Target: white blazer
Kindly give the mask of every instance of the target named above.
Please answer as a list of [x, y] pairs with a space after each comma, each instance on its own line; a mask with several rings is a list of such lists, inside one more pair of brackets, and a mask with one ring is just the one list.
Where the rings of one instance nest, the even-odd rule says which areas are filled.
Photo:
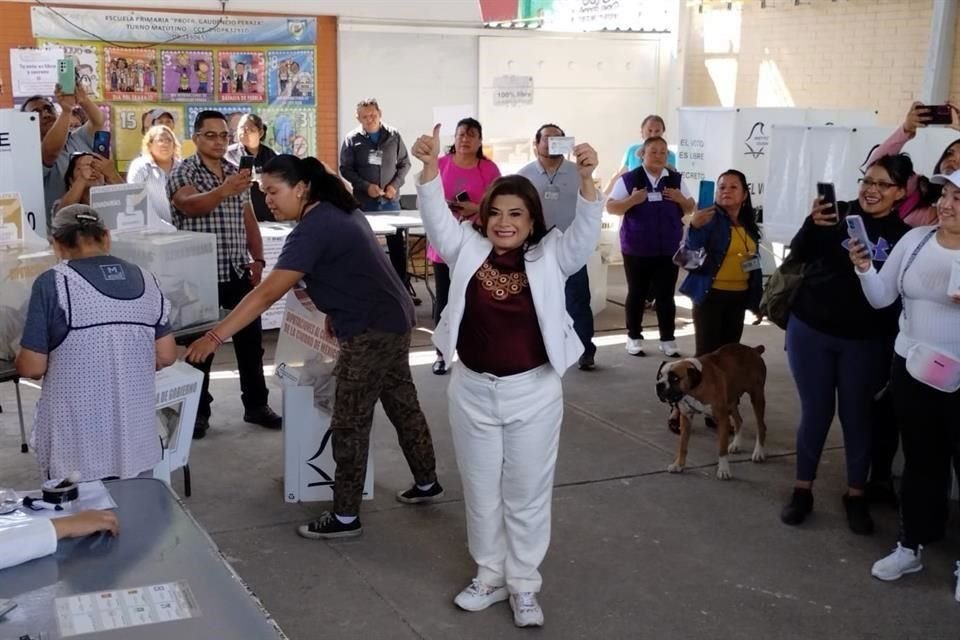
[[[566, 311], [565, 280], [584, 266], [599, 242], [604, 198], [591, 202], [578, 195], [575, 220], [566, 232], [554, 229], [526, 253], [525, 268], [548, 359], [555, 371], [562, 376], [566, 369], [577, 361], [583, 351], [583, 346], [575, 332], [572, 320]], [[433, 343], [448, 360], [452, 359], [465, 309], [465, 297], [468, 284], [494, 248], [492, 243], [476, 231], [469, 222], [458, 223], [451, 213], [444, 196], [440, 176], [422, 186], [417, 179], [418, 205], [429, 241], [452, 271], [448, 303], [433, 336]]]

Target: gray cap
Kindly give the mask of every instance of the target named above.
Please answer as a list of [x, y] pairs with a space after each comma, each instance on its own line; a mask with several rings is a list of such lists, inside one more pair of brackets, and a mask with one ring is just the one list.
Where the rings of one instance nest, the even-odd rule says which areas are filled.
[[99, 230], [108, 231], [101, 217], [92, 207], [82, 204], [73, 204], [60, 209], [54, 215], [51, 227], [51, 235], [60, 236], [78, 229]]

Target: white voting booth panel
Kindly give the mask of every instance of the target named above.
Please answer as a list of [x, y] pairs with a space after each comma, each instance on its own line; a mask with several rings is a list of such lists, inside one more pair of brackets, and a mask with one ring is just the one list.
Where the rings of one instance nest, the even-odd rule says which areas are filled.
[[190, 451], [203, 378], [203, 374], [197, 369], [183, 362], [179, 362], [156, 373], [156, 404], [157, 430], [163, 446], [163, 458], [153, 471], [153, 477], [169, 484], [172, 472], [187, 465]]
[[708, 108], [684, 107], [679, 109], [679, 142], [676, 168], [683, 173], [685, 181], [696, 199], [701, 179], [714, 180], [726, 169], [735, 169], [745, 173], [750, 187], [752, 202], [755, 207], [765, 206], [765, 182], [768, 172], [772, 127], [780, 125], [796, 125], [813, 126], [830, 125], [855, 127], [872, 126], [876, 119], [875, 111], [786, 108]]
[[[889, 137], [892, 132], [890, 128], [833, 126], [829, 127], [775, 126], [772, 129], [764, 222], [765, 235], [774, 242], [789, 243], [809, 213], [816, 194], [816, 182], [833, 182], [839, 200], [854, 200], [858, 193], [858, 180], [873, 149]], [[917, 136], [903, 147], [903, 152], [909, 154], [917, 173], [930, 175], [945, 148], [960, 137], [957, 132], [945, 128], [927, 127], [919, 131]]]
[[172, 233], [139, 232], [113, 234], [111, 254], [138, 265], [154, 274], [159, 281], [161, 289], [171, 305], [170, 324], [176, 330], [197, 324], [216, 321], [219, 317], [216, 235], [212, 234], [179, 231]]
[[[338, 354], [337, 341], [325, 334], [325, 316], [315, 308], [303, 290], [293, 290], [285, 296], [286, 304], [275, 356], [276, 370], [283, 387], [284, 496], [286, 502], [332, 501], [336, 467], [330, 425], [335, 383], [331, 374]], [[363, 500], [373, 499], [374, 460], [371, 455], [368, 460], [363, 493]]]
[[29, 247], [20, 243], [14, 246], [0, 247], [0, 359], [12, 360], [18, 350], [23, 331], [30, 296], [34, 282], [39, 275], [56, 264], [58, 260], [49, 247], [38, 251], [37, 247]]
[[47, 235], [38, 115], [30, 113], [23, 113], [14, 109], [0, 110], [0, 193], [18, 193], [22, 204], [22, 223], [23, 233], [20, 238], [30, 245], [45, 244]]

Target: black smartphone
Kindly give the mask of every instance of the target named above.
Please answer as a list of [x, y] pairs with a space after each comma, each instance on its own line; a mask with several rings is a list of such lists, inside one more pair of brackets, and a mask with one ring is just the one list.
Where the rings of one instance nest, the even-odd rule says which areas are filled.
[[832, 205], [832, 212], [830, 209], [823, 211], [824, 215], [836, 215], [838, 223], [841, 219], [841, 213], [837, 203], [834, 185], [833, 183], [817, 182], [817, 193], [823, 203], [830, 204]]
[[255, 156], [247, 155], [243, 155], [240, 157], [239, 168], [241, 170], [247, 169], [253, 172], [255, 167]]
[[940, 105], [924, 105], [927, 115], [926, 124], [931, 125], [951, 125], [953, 121], [952, 109], [950, 105], [944, 104]]
[[466, 191], [462, 191], [457, 194], [455, 198], [457, 202], [466, 202], [470, 200], [469, 195]]
[[93, 140], [93, 148], [95, 153], [105, 158], [110, 158], [111, 136], [111, 132], [102, 130], [95, 132]]

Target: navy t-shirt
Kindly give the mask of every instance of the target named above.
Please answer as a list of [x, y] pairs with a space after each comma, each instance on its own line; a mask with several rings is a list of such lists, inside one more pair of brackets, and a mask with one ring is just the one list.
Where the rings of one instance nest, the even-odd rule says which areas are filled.
[[348, 340], [368, 330], [399, 334], [408, 333], [415, 326], [415, 313], [412, 300], [392, 267], [364, 215], [359, 210], [348, 213], [328, 203], [321, 202], [308, 212], [287, 237], [275, 268], [303, 272], [309, 296], [319, 310], [330, 316], [337, 339]]
[[[65, 312], [59, 304], [56, 281], [58, 274], [52, 269], [43, 273], [34, 281], [21, 343], [22, 347], [38, 353], [47, 354], [61, 344], [67, 335], [69, 327]], [[124, 300], [135, 299], [143, 295], [145, 288], [142, 271], [135, 265], [110, 255], [69, 260], [69, 265], [100, 292], [113, 298]], [[162, 338], [172, 332], [171, 326], [165, 323], [156, 328], [156, 339]]]

